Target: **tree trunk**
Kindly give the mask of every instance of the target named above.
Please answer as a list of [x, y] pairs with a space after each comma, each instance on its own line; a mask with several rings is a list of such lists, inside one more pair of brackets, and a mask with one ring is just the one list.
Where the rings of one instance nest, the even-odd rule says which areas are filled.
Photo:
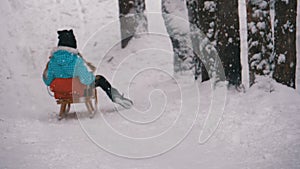
[[222, 63], [225, 73], [226, 80], [228, 80], [230, 84], [237, 86], [241, 85], [241, 70], [240, 47], [240, 42], [239, 25], [238, 4], [238, 0], [218, 0], [217, 9], [217, 13], [218, 19], [216, 27], [218, 32], [217, 37], [217, 47], [220, 59], [221, 59]]
[[168, 32], [172, 44], [174, 55], [174, 73], [178, 73], [183, 71], [187, 71], [191, 69], [191, 63], [194, 55], [193, 52], [191, 42], [189, 29], [189, 25], [186, 19], [184, 2], [183, 0], [162, 0], [162, 17], [163, 17], [167, 32]]
[[136, 33], [143, 33], [148, 31], [148, 27], [147, 18], [145, 14], [144, 15], [145, 7], [145, 0], [119, 0], [119, 16], [120, 20], [121, 38], [121, 47], [124, 48], [128, 45], [129, 41], [133, 38]]
[[144, 13], [146, 9], [146, 7], [145, 0], [135, 0], [136, 18], [135, 16], [136, 22], [136, 33], [144, 33], [148, 32], [148, 21], [145, 13]]
[[[188, 11], [188, 16], [190, 25], [191, 37], [192, 45], [195, 56], [194, 55], [195, 73], [195, 80], [197, 80], [199, 75], [201, 75], [201, 80], [202, 82], [210, 79], [207, 71], [203, 63], [203, 60], [199, 59], [201, 58], [200, 53], [200, 41], [201, 41], [205, 38], [203, 28], [204, 26], [205, 28], [203, 18], [204, 13], [203, 8], [204, 1], [198, 0], [188, 0], [190, 1], [186, 1], [186, 3]], [[207, 33], [208, 32], [208, 28], [207, 27], [206, 32]], [[202, 8], [201, 9], [200, 4], [202, 4]]]
[[121, 47], [124, 48], [125, 48], [134, 35], [135, 31], [134, 12], [134, 1], [132, 0], [119, 0], [119, 16], [120, 22], [121, 40]]
[[248, 57], [250, 82], [250, 86], [254, 84], [255, 80], [255, 75], [271, 75], [273, 70], [274, 58], [273, 54], [274, 45], [273, 47], [272, 36], [271, 22], [270, 13], [270, 0], [247, 0], [247, 12], [248, 34]]
[[[240, 85], [241, 81], [241, 74], [240, 51], [239, 21], [238, 18], [238, 1], [236, 0], [225, 1], [225, 0], [212, 1], [202, 0], [194, 0], [190, 1], [187, 1], [187, 5], [189, 17], [189, 19], [191, 26], [191, 34], [193, 45], [194, 50], [197, 54], [199, 50], [200, 51], [206, 49], [199, 49], [203, 40], [199, 34], [198, 29], [206, 36], [210, 43], [209, 47], [217, 49], [220, 58], [225, 72], [225, 77], [229, 82], [231, 84], [236, 85]], [[202, 62], [207, 65], [212, 66], [214, 63], [209, 60], [213, 57], [208, 55], [209, 56], [203, 56]], [[202, 75], [202, 80], [209, 80], [208, 74], [204, 66], [200, 66], [202, 70], [199, 72], [204, 72]], [[221, 71], [219, 67], [216, 71]], [[222, 74], [219, 72], [217, 72], [217, 74]], [[224, 79], [218, 79], [221, 80], [226, 80]]]
[[275, 6], [275, 19], [276, 23], [275, 28], [275, 54], [276, 52], [275, 59], [275, 70], [273, 76], [276, 81], [280, 83], [284, 84], [293, 88], [295, 88], [296, 63], [296, 27], [297, 5], [297, 0], [291, 0], [287, 1], [276, 1]]

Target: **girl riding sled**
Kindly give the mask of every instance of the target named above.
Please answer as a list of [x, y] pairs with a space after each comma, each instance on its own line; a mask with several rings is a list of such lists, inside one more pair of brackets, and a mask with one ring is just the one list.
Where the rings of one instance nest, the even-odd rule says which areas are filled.
[[56, 78], [75, 78], [75, 77], [79, 78], [80, 82], [85, 85], [97, 87], [101, 87], [106, 93], [112, 102], [116, 103], [127, 109], [131, 108], [133, 103], [130, 99], [126, 98], [122, 95], [119, 92], [116, 88], [112, 87], [105, 77], [98, 75], [94, 76], [92, 72], [89, 72], [85, 64], [91, 68], [89, 69], [95, 70], [95, 67], [90, 63], [85, 61], [82, 57], [77, 49], [76, 39], [73, 33], [73, 29], [67, 30], [58, 31], [58, 37], [59, 41], [58, 43], [58, 47], [55, 47], [51, 53], [50, 60], [47, 65], [43, 73], [43, 80], [46, 85], [50, 86], [51, 82]]

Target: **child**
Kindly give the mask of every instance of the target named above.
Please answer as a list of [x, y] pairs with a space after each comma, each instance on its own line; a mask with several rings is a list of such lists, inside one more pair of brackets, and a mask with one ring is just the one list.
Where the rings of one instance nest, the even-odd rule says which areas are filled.
[[119, 93], [117, 89], [113, 88], [109, 82], [103, 76], [99, 75], [94, 76], [93, 73], [89, 72], [85, 64], [95, 71], [95, 67], [91, 64], [85, 61], [82, 57], [77, 49], [76, 39], [73, 33], [73, 29], [67, 30], [58, 31], [58, 37], [59, 41], [58, 43], [58, 47], [54, 48], [51, 53], [50, 60], [47, 65], [43, 73], [43, 80], [48, 87], [55, 78], [69, 78], [78, 77], [81, 83], [85, 85], [88, 85], [97, 87], [101, 87], [106, 93], [110, 99], [112, 101], [128, 109], [133, 105], [132, 101], [124, 97]]

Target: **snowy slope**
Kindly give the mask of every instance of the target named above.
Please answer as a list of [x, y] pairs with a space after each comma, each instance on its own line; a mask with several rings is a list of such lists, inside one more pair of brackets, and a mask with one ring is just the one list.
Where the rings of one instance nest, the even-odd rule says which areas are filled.
[[[270, 168], [274, 169], [285, 168], [295, 169], [300, 167], [300, 132], [300, 115], [299, 94], [293, 90], [268, 79], [260, 78], [258, 83], [243, 94], [231, 89], [227, 92], [223, 118], [216, 131], [208, 141], [202, 144], [198, 143], [199, 135], [205, 124], [205, 120], [209, 114], [213, 91], [209, 82], [200, 84], [192, 81], [192, 77], [172, 77], [172, 51], [169, 40], [164, 34], [165, 30], [159, 14], [153, 14], [150, 21], [150, 32], [160, 32], [141, 36], [130, 43], [127, 49], [120, 49], [119, 41], [119, 26], [117, 20], [117, 1], [102, 0], [76, 1], [61, 0], [40, 2], [34, 1], [5, 0], [0, 2], [1, 41], [0, 42], [0, 103], [2, 109], [0, 115], [0, 168], [16, 169], [60, 168], [143, 169], [160, 169], [237, 168]], [[135, 101], [135, 107], [128, 111], [120, 109], [111, 103], [103, 92], [99, 89], [100, 111], [93, 119], [86, 118], [86, 112], [80, 104], [71, 110], [80, 112], [79, 122], [75, 117], [57, 122], [55, 115], [59, 108], [49, 95], [41, 79], [41, 74], [51, 49], [57, 42], [56, 30], [61, 28], [73, 28], [77, 36], [79, 48], [87, 59], [97, 65], [97, 72], [104, 75], [119, 89]], [[150, 156], [158, 152], [165, 153], [154, 157], [137, 160], [120, 157], [115, 155]], [[120, 138], [107, 124], [123, 135], [133, 138], [144, 138], [147, 144], [139, 144], [138, 140]], [[157, 12], [160, 7], [158, 3], [150, 4], [148, 0], [149, 12]]]

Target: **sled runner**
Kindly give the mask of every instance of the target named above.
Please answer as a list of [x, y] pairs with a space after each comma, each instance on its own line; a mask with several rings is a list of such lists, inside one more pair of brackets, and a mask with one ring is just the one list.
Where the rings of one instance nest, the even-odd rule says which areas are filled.
[[50, 91], [54, 92], [54, 96], [56, 100], [57, 104], [61, 105], [59, 114], [58, 119], [60, 120], [65, 117], [67, 113], [69, 113], [71, 106], [71, 104], [78, 103], [85, 103], [87, 109], [90, 114], [91, 119], [98, 110], [97, 104], [98, 106], [97, 92], [96, 88], [82, 84], [78, 78], [57, 78], [52, 81], [52, 82], [50, 86]]

